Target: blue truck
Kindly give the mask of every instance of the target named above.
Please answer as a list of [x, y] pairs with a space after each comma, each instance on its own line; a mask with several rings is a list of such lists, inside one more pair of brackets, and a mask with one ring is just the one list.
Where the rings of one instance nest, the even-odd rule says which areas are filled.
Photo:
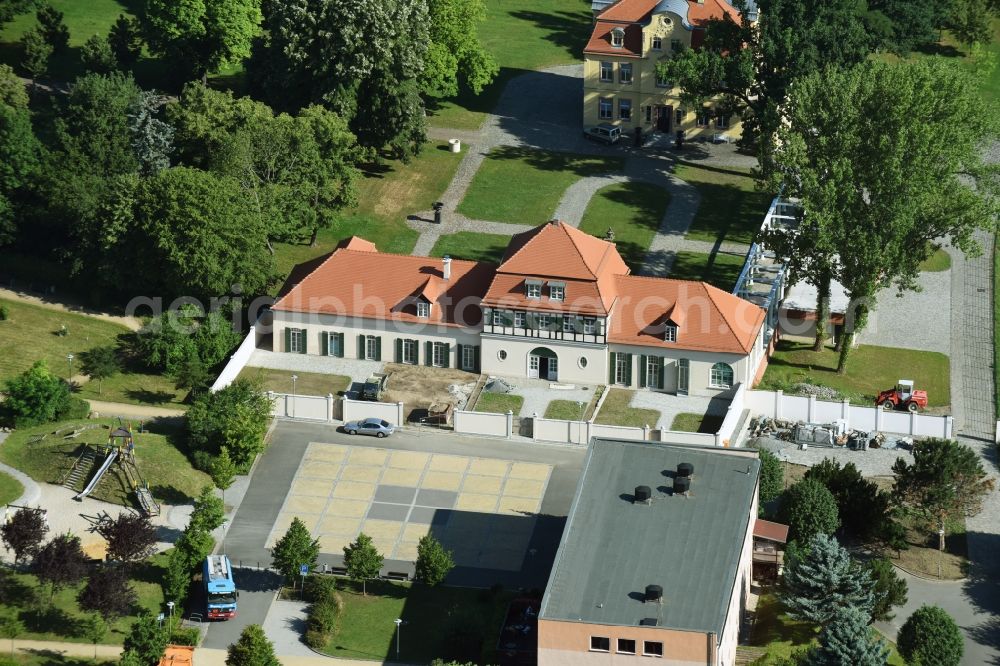
[[206, 558], [204, 565], [203, 578], [205, 584], [206, 600], [206, 618], [212, 620], [226, 620], [235, 617], [237, 613], [237, 601], [238, 593], [233, 576], [231, 563], [227, 555], [211, 555]]

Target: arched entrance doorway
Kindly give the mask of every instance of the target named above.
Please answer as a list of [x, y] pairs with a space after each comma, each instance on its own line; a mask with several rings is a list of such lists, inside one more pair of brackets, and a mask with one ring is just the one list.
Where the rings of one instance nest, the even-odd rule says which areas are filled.
[[529, 378], [539, 378], [557, 382], [558, 376], [558, 360], [556, 354], [552, 350], [542, 347], [534, 348], [529, 354], [528, 359], [528, 374]]

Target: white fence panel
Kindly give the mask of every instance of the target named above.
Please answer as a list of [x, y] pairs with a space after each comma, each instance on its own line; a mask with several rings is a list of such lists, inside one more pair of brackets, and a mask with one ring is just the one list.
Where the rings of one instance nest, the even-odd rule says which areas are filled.
[[876, 419], [878, 415], [877, 411], [873, 408], [854, 406], [850, 406], [848, 422], [850, 428], [866, 431], [875, 431], [877, 427]]
[[746, 399], [746, 392], [745, 385], [739, 384], [727, 409], [727, 413], [717, 433], [717, 443], [723, 445], [728, 445], [735, 440], [736, 430], [745, 407]]
[[880, 430], [887, 432], [905, 434], [910, 434], [911, 417], [909, 413], [891, 412], [883, 411]]
[[403, 424], [404, 416], [404, 406], [402, 402], [396, 403], [386, 403], [354, 400], [343, 397], [343, 418], [344, 422], [370, 418], [380, 418], [398, 426]]
[[787, 420], [802, 420], [804, 421], [809, 419], [809, 398], [800, 396], [782, 396], [780, 407], [780, 418]]
[[692, 444], [710, 446], [716, 446], [715, 435], [704, 433], [696, 433], [679, 431], [662, 430], [658, 432], [659, 436], [658, 441], [679, 444]]
[[633, 427], [593, 424], [590, 429], [592, 437], [599, 437], [619, 439], [641, 440], [645, 440], [646, 436], [646, 432], [643, 428]]
[[745, 392], [744, 403], [746, 408], [750, 410], [752, 414], [774, 418], [776, 414], [775, 409], [775, 405], [779, 395], [776, 391], [750, 390]]
[[509, 436], [508, 429], [508, 416], [504, 414], [455, 410], [454, 415], [454, 431], [458, 433], [487, 435], [503, 437]]
[[215, 392], [224, 388], [231, 384], [245, 367], [257, 345], [257, 337], [256, 326], [251, 326], [249, 332], [240, 345], [230, 358], [226, 365], [211, 387], [210, 391]]
[[534, 439], [567, 443], [572, 441], [570, 437], [569, 421], [539, 418], [534, 418], [532, 426], [532, 435]]
[[847, 416], [844, 412], [843, 403], [816, 400], [814, 406], [814, 415], [812, 421], [816, 423], [832, 423]]
[[334, 398], [325, 396], [295, 395], [284, 393], [271, 393], [272, 398], [272, 415], [277, 417], [321, 421], [331, 421]]

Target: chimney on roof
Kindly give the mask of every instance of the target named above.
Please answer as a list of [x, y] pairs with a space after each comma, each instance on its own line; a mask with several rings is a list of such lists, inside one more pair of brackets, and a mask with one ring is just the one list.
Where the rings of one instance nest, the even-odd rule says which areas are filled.
[[443, 279], [447, 281], [450, 280], [451, 272], [451, 260], [450, 256], [446, 255], [442, 258]]

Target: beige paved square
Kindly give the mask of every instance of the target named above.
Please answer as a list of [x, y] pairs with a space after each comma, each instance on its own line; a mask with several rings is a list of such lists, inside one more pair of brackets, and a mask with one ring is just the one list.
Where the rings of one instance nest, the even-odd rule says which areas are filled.
[[489, 459], [475, 458], [470, 463], [467, 472], [468, 474], [488, 476], [506, 476], [507, 470], [511, 463], [507, 461], [496, 459]]
[[540, 502], [536, 499], [503, 496], [501, 497], [497, 513], [520, 515], [524, 513], [537, 513]]
[[343, 481], [336, 484], [333, 492], [333, 496], [339, 498], [363, 500], [370, 500], [374, 494], [375, 490], [375, 483], [363, 483], [357, 482]]
[[283, 511], [279, 516], [275, 524], [274, 533], [277, 535], [276, 538], [280, 538], [287, 530], [292, 523], [294, 518], [299, 518], [311, 532], [315, 530], [319, 518], [319, 514], [307, 514], [299, 512]]
[[322, 497], [305, 495], [293, 495], [288, 498], [284, 507], [284, 511], [295, 513], [313, 513], [318, 514], [322, 513], [325, 508], [328, 501], [326, 497]]
[[432, 472], [430, 471], [425, 474], [421, 484], [421, 488], [442, 490], [457, 491], [461, 484], [462, 478], [460, 474], [456, 472]]
[[403, 524], [401, 521], [394, 521], [374, 519], [365, 520], [362, 531], [374, 539], [378, 538], [395, 540], [400, 534]]
[[356, 535], [361, 527], [361, 519], [352, 517], [332, 516], [328, 515], [318, 522], [317, 531], [322, 534]]
[[289, 492], [294, 495], [312, 495], [326, 497], [329, 495], [333, 487], [333, 480], [298, 478], [292, 484]]
[[392, 468], [386, 468], [380, 480], [380, 484], [385, 485], [393, 485], [411, 487], [417, 487], [423, 470], [415, 470]]
[[356, 481], [370, 483], [378, 482], [383, 470], [381, 466], [375, 466], [359, 465], [353, 464], [353, 458], [352, 463], [344, 466], [340, 478], [345, 481]]
[[421, 452], [401, 451], [392, 451], [389, 458], [389, 466], [393, 468], [414, 469], [422, 470], [426, 466], [431, 454]]
[[428, 469], [434, 471], [465, 472], [469, 464], [469, 458], [462, 456], [455, 456], [436, 454], [431, 457], [430, 465]]
[[486, 476], [466, 475], [462, 487], [462, 492], [487, 493], [499, 494], [503, 483], [502, 477], [496, 476]]
[[496, 509], [498, 497], [494, 494], [483, 494], [463, 493], [458, 496], [454, 509], [461, 511], [470, 511], [484, 513], [494, 513]]
[[402, 541], [412, 541], [417, 542], [421, 538], [427, 535], [430, 531], [430, 526], [426, 524], [416, 523], [409, 523], [404, 526], [400, 539]]
[[401, 541], [397, 543], [395, 552], [392, 557], [394, 559], [406, 561], [415, 561], [417, 557], [418, 543], [414, 541]]
[[389, 453], [387, 450], [378, 448], [354, 448], [350, 453], [349, 461], [353, 465], [372, 465], [382, 467], [388, 457]]
[[332, 554], [342, 554], [344, 546], [348, 545], [356, 538], [356, 534], [352, 535], [326, 534], [322, 534], [318, 537], [320, 544], [320, 548], [321, 552]]
[[514, 496], [530, 498], [541, 498], [544, 487], [544, 482], [532, 480], [513, 478], [508, 478], [504, 486], [503, 491], [503, 496]]
[[342, 466], [341, 462], [314, 461], [303, 466], [300, 470], [301, 474], [308, 478], [319, 478], [332, 480], [336, 478]]
[[360, 500], [355, 500], [335, 498], [330, 500], [327, 506], [325, 515], [361, 518], [365, 515], [368, 507], [368, 502]]
[[516, 462], [511, 465], [509, 476], [515, 478], [541, 480], [545, 480], [549, 477], [552, 468], [548, 465], [532, 463]]
[[313, 442], [308, 445], [305, 460], [318, 461], [339, 462], [347, 457], [348, 447], [340, 445]]

